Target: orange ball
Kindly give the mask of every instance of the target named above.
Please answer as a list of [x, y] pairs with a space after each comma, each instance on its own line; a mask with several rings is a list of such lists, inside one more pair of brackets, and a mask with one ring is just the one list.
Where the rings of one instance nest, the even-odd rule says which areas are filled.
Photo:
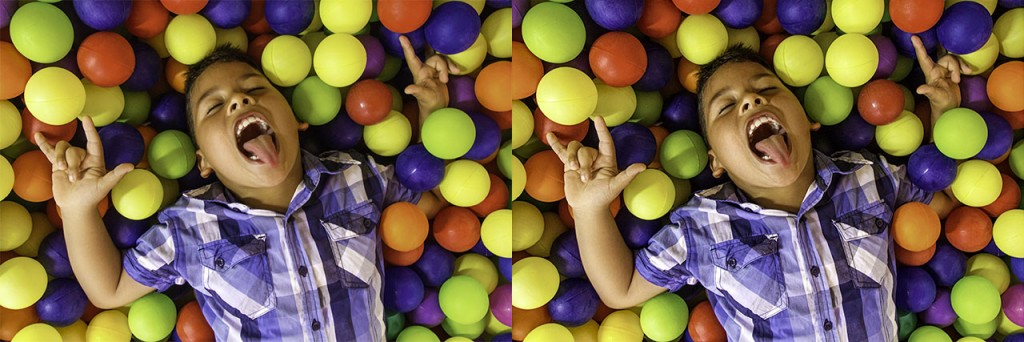
[[36, 132], [41, 132], [46, 140], [51, 146], [55, 146], [60, 141], [71, 141], [77, 130], [78, 124], [76, 120], [71, 121], [65, 124], [57, 126], [47, 124], [40, 121], [26, 108], [22, 110], [21, 118], [22, 122], [22, 135], [33, 144], [38, 145], [35, 138]]
[[688, 92], [696, 94], [697, 88], [698, 73], [700, 69], [700, 66], [693, 63], [684, 57], [679, 59], [679, 63], [677, 69], [677, 76], [679, 81]]
[[897, 244], [895, 247], [895, 256], [898, 262], [904, 265], [911, 266], [920, 266], [926, 264], [934, 255], [936, 249], [936, 245], [933, 245], [923, 251], [913, 252], [904, 249]]
[[345, 109], [351, 119], [358, 124], [365, 126], [376, 124], [384, 120], [392, 109], [393, 95], [387, 85], [378, 80], [372, 79], [367, 79], [359, 81], [352, 85], [347, 94], [345, 100]]
[[380, 227], [383, 243], [396, 251], [407, 252], [422, 246], [426, 238], [429, 231], [429, 226], [428, 221], [425, 215], [416, 205], [406, 202], [397, 202], [387, 207], [382, 214], [381, 218]]
[[565, 198], [563, 174], [563, 164], [556, 154], [551, 150], [547, 150], [537, 153], [530, 157], [524, 165], [527, 174], [526, 178], [525, 191], [533, 198], [542, 202], [554, 202]]
[[211, 341], [215, 339], [213, 331], [204, 316], [200, 307], [196, 301], [190, 301], [180, 309], [176, 326], [176, 331], [182, 342], [188, 342]]
[[599, 301], [598, 306], [593, 318], [596, 322], [600, 323], [609, 315], [618, 310], [608, 307], [603, 301]]
[[[271, 29], [268, 22], [266, 20], [264, 14], [265, 0], [252, 0], [249, 13], [245, 20], [243, 21], [242, 26], [248, 33], [255, 36], [270, 33]], [[256, 62], [259, 63], [260, 58], [256, 58]]]
[[944, 10], [944, 2], [935, 0], [891, 0], [889, 3], [889, 12], [891, 20], [900, 30], [913, 34], [923, 32], [933, 27], [939, 20]]
[[671, 0], [646, 0], [643, 5], [641, 15], [636, 25], [640, 32], [649, 37], [657, 39], [665, 37], [675, 32], [678, 28], [682, 20], [682, 14], [674, 5]]
[[148, 157], [148, 150], [149, 144], [154, 137], [157, 133], [156, 130], [149, 126], [137, 126], [136, 128], [139, 132], [143, 138], [145, 147], [141, 161], [135, 166], [138, 168], [149, 168]]
[[208, 0], [160, 0], [161, 4], [169, 11], [179, 15], [196, 14], [207, 5]]
[[508, 61], [498, 61], [488, 65], [481, 70], [476, 79], [474, 89], [478, 100], [483, 107], [498, 112], [511, 111], [512, 107], [511, 84], [507, 81], [511, 78], [512, 72], [512, 63]]
[[4, 307], [0, 306], [0, 340], [9, 341], [13, 339], [14, 335], [25, 327], [34, 323], [38, 323], [40, 319], [37, 314], [35, 306], [31, 306], [18, 310], [11, 310]]
[[996, 107], [1005, 111], [1012, 112], [1020, 111], [1024, 110], [1024, 96], [1021, 96], [1020, 86], [1024, 83], [1024, 61], [1010, 61], [995, 68], [991, 73], [987, 82], [987, 93], [992, 104]]
[[1005, 211], [1017, 208], [1021, 198], [1021, 190], [1017, 185], [1013, 178], [1005, 174], [1001, 174], [1003, 181], [1002, 189], [1000, 194], [994, 202], [981, 208], [986, 213], [991, 217], [995, 218], [1002, 214]]
[[941, 229], [941, 225], [937, 214], [931, 208], [924, 204], [919, 202], [910, 202], [903, 205], [897, 209], [894, 215], [892, 225], [892, 234], [896, 243], [908, 251], [919, 252], [924, 250], [935, 244], [939, 236]]
[[561, 222], [567, 227], [571, 229], [575, 229], [575, 222], [571, 207], [570, 207], [565, 199], [559, 202], [558, 210], [558, 214]]
[[547, 138], [548, 132], [553, 132], [558, 139], [565, 145], [572, 141], [582, 141], [589, 131], [589, 121], [585, 120], [575, 125], [568, 126], [557, 123], [551, 120], [538, 108], [533, 112], [534, 124], [534, 133], [543, 144], [550, 145]]
[[525, 339], [526, 335], [538, 326], [551, 322], [552, 319], [548, 311], [547, 304], [538, 308], [530, 310], [525, 310], [512, 306], [512, 317], [513, 321], [512, 328], [512, 336], [513, 340], [521, 341]]
[[378, 0], [376, 11], [380, 21], [387, 29], [397, 33], [406, 33], [414, 31], [422, 26], [428, 19], [432, 10], [432, 2], [419, 0]]
[[63, 223], [62, 218], [59, 212], [59, 209], [53, 199], [47, 201], [46, 210], [47, 219], [50, 224], [59, 229], [63, 229]]
[[132, 47], [124, 37], [112, 32], [104, 31], [91, 34], [80, 44], [77, 54], [77, 60], [79, 68], [83, 76], [95, 85], [102, 87], [110, 87], [117, 86], [127, 81], [135, 69], [135, 56]]
[[691, 312], [687, 328], [691, 337], [695, 342], [712, 341], [726, 341], [726, 334], [724, 329], [718, 320], [711, 306], [708, 301], [702, 301], [694, 307]]
[[467, 251], [474, 247], [480, 239], [481, 220], [469, 209], [455, 206], [449, 206], [439, 212], [435, 217], [433, 224], [433, 237], [441, 247], [452, 252], [458, 253]]
[[171, 88], [180, 93], [184, 94], [186, 77], [188, 66], [185, 65], [173, 58], [168, 58], [164, 70], [166, 79]]
[[984, 211], [978, 208], [966, 206], [960, 206], [949, 213], [946, 219], [945, 236], [952, 246], [964, 252], [970, 253], [979, 251], [985, 248], [992, 239], [993, 221]]
[[596, 77], [606, 84], [613, 87], [621, 87], [630, 86], [640, 80], [647, 69], [647, 58], [646, 51], [638, 39], [626, 32], [613, 31], [600, 36], [592, 45], [589, 54], [589, 62], [592, 70]]
[[[648, 128], [654, 136], [656, 141], [656, 151], [655, 156], [661, 156], [660, 151], [662, 143], [669, 133], [667, 129], [661, 126], [649, 126]], [[660, 169], [661, 167], [660, 158], [655, 158], [648, 166], [648, 168], [653, 168]]]
[[542, 63], [523, 43], [516, 41], [512, 41], [512, 85], [511, 89], [512, 95], [512, 99], [522, 99], [533, 95], [536, 91], [537, 86], [544, 74], [544, 68]]
[[472, 211], [479, 217], [483, 218], [492, 212], [500, 209], [507, 208], [510, 197], [509, 190], [505, 182], [499, 177], [493, 174], [489, 174], [490, 180], [490, 188], [488, 194], [482, 202], [469, 208]]
[[32, 202], [41, 202], [49, 200], [53, 197], [52, 189], [51, 170], [51, 165], [46, 156], [40, 150], [34, 150], [23, 154], [16, 159], [12, 165], [15, 181], [13, 185], [13, 190], [18, 196], [27, 201]]
[[1015, 131], [1020, 129], [1024, 129], [1024, 110], [1017, 111], [1013, 112], [1009, 111], [1005, 111], [998, 108], [992, 108], [994, 113], [1007, 120], [1010, 124], [1011, 129]]
[[386, 262], [392, 265], [399, 266], [410, 266], [420, 259], [424, 249], [424, 245], [422, 244], [412, 250], [403, 252], [395, 250], [385, 245], [383, 251], [383, 256]]
[[25, 86], [32, 74], [32, 68], [30, 62], [16, 50], [13, 44], [5, 41], [0, 41], [0, 60], [3, 60], [4, 70], [0, 75], [0, 100], [4, 100], [13, 98], [23, 93]]
[[757, 21], [755, 21], [754, 26], [756, 30], [766, 35], [771, 35], [781, 33], [783, 29], [780, 22], [778, 21], [776, 8], [777, 4], [777, 0], [763, 0], [762, 11]]
[[169, 11], [158, 2], [154, 0], [132, 0], [131, 11], [124, 25], [127, 31], [133, 35], [140, 38], [146, 39], [154, 37], [164, 31], [170, 20]]
[[674, 5], [680, 10], [691, 15], [698, 15], [710, 13], [713, 10], [720, 4], [720, 0], [673, 0]]

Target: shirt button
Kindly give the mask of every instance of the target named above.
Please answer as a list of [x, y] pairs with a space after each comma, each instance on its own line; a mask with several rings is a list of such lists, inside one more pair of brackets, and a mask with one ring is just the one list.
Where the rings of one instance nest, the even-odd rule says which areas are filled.
[[811, 275], [815, 277], [818, 277], [820, 273], [820, 270], [818, 266], [812, 266], [810, 269]]
[[318, 331], [319, 330], [321, 326], [319, 321], [317, 320], [313, 320], [312, 326], [311, 326], [314, 331]]
[[735, 268], [737, 262], [735, 258], [729, 257], [731, 258], [727, 259], [726, 263], [729, 268]]
[[223, 268], [225, 262], [224, 261], [222, 258], [217, 258], [214, 263], [217, 268]]
[[308, 270], [306, 266], [301, 266], [298, 268], [298, 272], [302, 277], [306, 277], [308, 273]]
[[880, 228], [884, 226], [885, 224], [885, 222], [881, 220], [877, 219], [876, 218], [875, 223], [876, 227]]
[[833, 328], [832, 323], [830, 320], [825, 320], [824, 325], [824, 329], [825, 331], [829, 331]]
[[364, 220], [363, 223], [364, 228], [372, 228], [373, 224], [373, 222], [369, 220]]

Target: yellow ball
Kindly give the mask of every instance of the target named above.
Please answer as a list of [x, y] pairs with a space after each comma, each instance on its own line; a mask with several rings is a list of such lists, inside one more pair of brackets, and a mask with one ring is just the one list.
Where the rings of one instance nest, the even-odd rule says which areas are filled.
[[324, 26], [332, 32], [354, 34], [366, 26], [370, 19], [374, 6], [372, 0], [320, 0], [319, 15]]
[[1015, 258], [1024, 258], [1024, 210], [1020, 209], [1013, 209], [1005, 212], [998, 217], [993, 226], [993, 240], [999, 249], [1008, 255]]
[[33, 257], [37, 257], [39, 247], [43, 239], [48, 235], [57, 229], [50, 223], [46, 214], [39, 212], [30, 213], [32, 223], [31, 232], [26, 241], [12, 251], [22, 256]]
[[86, 337], [87, 341], [127, 341], [131, 339], [132, 335], [129, 328], [128, 319], [126, 314], [118, 310], [107, 310], [96, 315], [90, 322], [86, 330]]
[[215, 28], [216, 38], [216, 45], [218, 46], [227, 44], [236, 48], [242, 51], [248, 51], [248, 39], [245, 30], [240, 26], [229, 29], [225, 29]]
[[812, 39], [806, 36], [794, 35], [783, 40], [777, 47], [773, 60], [776, 72], [781, 80], [790, 86], [799, 87], [805, 86], [816, 80], [821, 73], [824, 62], [824, 56], [818, 44]]
[[1005, 56], [1011, 58], [1020, 58], [1024, 57], [1024, 30], [1020, 29], [1024, 26], [1024, 8], [1014, 8], [1001, 15], [994, 23], [993, 31], [996, 36], [1000, 46], [1001, 53]]
[[544, 232], [544, 218], [539, 209], [527, 202], [520, 201], [512, 202], [512, 209], [514, 220], [513, 219], [512, 238], [512, 251], [522, 251], [532, 246], [539, 241]]
[[967, 259], [966, 264], [965, 276], [973, 275], [985, 278], [991, 282], [999, 293], [1003, 293], [1009, 285], [1010, 281], [1010, 272], [1007, 264], [998, 257], [987, 253], [979, 253]]
[[525, 144], [533, 135], [535, 122], [532, 114], [529, 108], [521, 100], [513, 100], [512, 113], [512, 128], [511, 148], [514, 149], [518, 148]]
[[1011, 321], [1006, 317], [1004, 312], [1001, 311], [998, 315], [996, 319], [999, 322], [997, 328], [997, 332], [1001, 335], [1005, 336], [1016, 333], [1024, 333], [1024, 327], [1018, 325]]
[[350, 34], [342, 33], [335, 33], [321, 41], [313, 57], [313, 67], [320, 78], [326, 83], [335, 87], [346, 87], [357, 81], [364, 71], [367, 63], [366, 51], [361, 42]]
[[675, 199], [675, 187], [670, 178], [666, 174], [659, 170], [653, 169], [647, 169], [642, 172], [627, 186], [623, 192], [623, 199], [628, 210], [637, 217], [646, 220], [654, 220], [663, 216], [671, 210]]
[[263, 70], [270, 81], [279, 86], [286, 87], [294, 86], [304, 80], [309, 73], [312, 58], [307, 46], [300, 38], [288, 35], [282, 35], [274, 38], [266, 46], [261, 57]]
[[[958, 165], [957, 174], [955, 179], [951, 186], [955, 197], [962, 203], [969, 206], [978, 207], [982, 207], [990, 204], [995, 201], [1002, 189], [1002, 179], [1000, 174], [996, 167], [987, 161], [979, 160], [970, 160]], [[995, 232], [993, 228], [993, 236]]]
[[598, 342], [598, 334], [600, 325], [593, 320], [589, 320], [584, 324], [580, 326], [569, 328], [574, 338], [575, 342]]
[[110, 198], [116, 210], [125, 217], [134, 220], [142, 220], [151, 216], [159, 210], [163, 197], [163, 188], [160, 181], [154, 174], [147, 170], [141, 169], [134, 169], [127, 174], [111, 191]]
[[523, 342], [552, 342], [573, 341], [574, 339], [573, 335], [567, 328], [560, 324], [556, 323], [547, 323], [533, 329], [528, 333]]
[[546, 117], [557, 123], [564, 125], [574, 125], [584, 121], [594, 112], [598, 102], [598, 92], [595, 84], [586, 74], [577, 69], [569, 67], [559, 67], [544, 75], [538, 85], [536, 95], [537, 104]]
[[471, 277], [477, 280], [483, 287], [487, 293], [491, 293], [496, 287], [498, 283], [498, 272], [494, 263], [488, 258], [476, 253], [467, 253], [457, 258], [454, 263], [453, 276], [459, 275], [463, 275]]
[[32, 229], [32, 218], [28, 211], [21, 205], [15, 202], [9, 201], [0, 202], [0, 215], [3, 219], [0, 231], [0, 251], [8, 251], [16, 249], [29, 239]]
[[44, 123], [51, 125], [63, 125], [75, 119], [84, 108], [86, 100], [86, 93], [82, 84], [76, 76], [66, 69], [55, 67], [47, 67], [37, 72], [31, 76], [25, 87], [24, 96], [25, 105], [36, 118]]
[[882, 0], [833, 0], [831, 7], [831, 15], [836, 26], [843, 32], [850, 33], [866, 34], [875, 28], [881, 21], [885, 7], [885, 2]]
[[73, 324], [63, 327], [56, 328], [57, 331], [62, 339], [62, 342], [85, 342], [86, 338], [87, 324], [81, 320], [77, 320]]
[[467, 160], [457, 160], [447, 165], [444, 177], [439, 186], [442, 195], [449, 202], [454, 205], [464, 207], [468, 207], [476, 205], [482, 202], [486, 197], [490, 188], [490, 178], [488, 173], [484, 167], [475, 161]]
[[48, 341], [62, 341], [62, 337], [54, 327], [45, 323], [35, 323], [25, 327], [16, 333], [11, 342], [25, 342]]
[[489, 53], [496, 58], [511, 58], [512, 52], [511, 48], [512, 36], [512, 8], [503, 8], [495, 11], [486, 18], [482, 24], [481, 31], [487, 42]]
[[391, 111], [382, 121], [376, 124], [363, 127], [363, 135], [364, 141], [369, 149], [376, 154], [383, 156], [393, 156], [402, 152], [408, 145], [411, 140], [412, 130], [410, 122], [402, 113], [395, 111]]
[[894, 156], [905, 156], [910, 154], [916, 150], [920, 145], [923, 139], [924, 131], [923, 125], [919, 118], [914, 114], [908, 111], [903, 111], [892, 123], [875, 127], [875, 138], [880, 148], [885, 152]]
[[161, 59], [170, 57], [170, 54], [167, 48], [166, 43], [166, 29], [158, 34], [150, 38], [142, 39], [145, 42], [157, 52]]
[[[546, 259], [538, 257], [527, 257], [514, 263], [512, 267], [513, 280], [512, 287], [512, 303], [514, 307], [525, 310], [530, 310], [538, 308], [549, 302], [556, 294], [559, 283], [559, 274], [554, 265]], [[639, 330], [639, 321], [637, 324]]]
[[837, 83], [849, 88], [861, 86], [871, 79], [877, 69], [879, 57], [878, 52], [872, 41], [862, 34], [850, 33], [838, 37], [830, 46], [825, 56], [825, 66], [828, 73]]
[[164, 39], [167, 50], [171, 57], [185, 65], [189, 65], [197, 63], [215, 48], [217, 37], [213, 26], [204, 16], [197, 14], [175, 16], [170, 22], [164, 32]]
[[511, 327], [505, 324], [498, 320], [494, 317], [492, 312], [488, 312], [486, 317], [487, 323], [485, 331], [488, 335], [497, 335], [512, 331], [511, 330]]
[[512, 254], [512, 229], [513, 217], [511, 209], [499, 209], [489, 214], [484, 220], [481, 225], [481, 241], [487, 250], [502, 258], [511, 258]]
[[636, 95], [631, 86], [621, 87], [615, 87], [607, 85], [596, 79], [594, 81], [598, 94], [598, 99], [597, 104], [593, 113], [594, 116], [601, 116], [605, 119], [607, 126], [613, 127], [626, 123], [636, 110], [637, 102]]
[[112, 87], [101, 87], [93, 84], [84, 78], [81, 81], [86, 93], [86, 100], [81, 116], [88, 116], [93, 119], [95, 126], [100, 127], [108, 125], [116, 121], [120, 115], [124, 110], [125, 101], [123, 93], [120, 87], [116, 86]]
[[727, 30], [720, 20], [710, 14], [704, 14], [702, 15], [695, 15], [686, 17], [679, 26], [676, 37], [679, 50], [686, 59], [698, 65], [703, 65], [709, 63], [726, 49], [729, 40]]
[[760, 38], [756, 29], [752, 26], [741, 29], [737, 29], [727, 28], [729, 40], [728, 46], [737, 45], [742, 45], [754, 51], [760, 51]]
[[[21, 134], [22, 124], [20, 114], [16, 107], [9, 100], [0, 100], [0, 149], [3, 149], [13, 144], [18, 139]], [[2, 186], [0, 186], [0, 198], [5, 197], [5, 193], [2, 190]], [[0, 183], [4, 182], [0, 179]]]
[[965, 74], [970, 75], [978, 75], [987, 71], [993, 67], [1000, 52], [1000, 45], [997, 36], [992, 33], [987, 41], [980, 49], [970, 53], [958, 56], [971, 68], [971, 72]]
[[13, 187], [14, 181], [14, 174], [13, 169], [9, 161], [4, 157], [0, 156], [0, 199], [6, 198], [10, 193]]
[[0, 295], [0, 306], [13, 310], [18, 310], [26, 308], [32, 305], [40, 299], [45, 291], [48, 279], [46, 272], [42, 265], [34, 259], [26, 257], [15, 257], [0, 264]]
[[600, 341], [641, 341], [644, 336], [641, 326], [639, 316], [631, 310], [619, 310], [608, 315], [602, 322], [598, 331], [598, 337]]
[[473, 73], [481, 67], [487, 55], [488, 49], [487, 41], [481, 33], [471, 46], [467, 49], [461, 52], [455, 54], [447, 55], [448, 59], [456, 65], [459, 70], [455, 75], [467, 75]]
[[561, 221], [557, 213], [549, 212], [542, 213], [543, 219], [543, 233], [536, 243], [526, 249], [526, 252], [533, 256], [548, 257], [550, 253], [551, 246], [554, 240], [560, 235], [568, 230], [568, 229]]

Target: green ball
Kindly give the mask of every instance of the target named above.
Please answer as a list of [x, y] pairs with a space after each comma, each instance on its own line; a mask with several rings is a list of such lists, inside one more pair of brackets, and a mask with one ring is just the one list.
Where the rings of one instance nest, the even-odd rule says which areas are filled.
[[549, 63], [565, 63], [577, 57], [583, 50], [586, 39], [586, 30], [583, 22], [573, 10], [564, 5], [548, 2], [543, 2], [529, 9], [522, 21], [521, 25], [523, 40], [531, 52], [540, 59]]
[[295, 114], [299, 121], [308, 123], [314, 126], [323, 125], [334, 119], [341, 109], [342, 103], [341, 93], [338, 89], [329, 85], [324, 82], [317, 76], [310, 76], [298, 84], [295, 88], [291, 97], [291, 101]]
[[822, 76], [810, 84], [807, 88], [804, 97], [804, 108], [812, 120], [827, 126], [837, 124], [846, 119], [852, 110], [854, 103], [854, 99], [852, 90], [837, 83], [829, 76]]
[[907, 312], [901, 314], [898, 312], [897, 322], [898, 332], [898, 336], [899, 340], [907, 340], [911, 334], [914, 332], [918, 322], [916, 313], [911, 312]]
[[408, 145], [411, 140], [412, 127], [409, 121], [402, 113], [396, 111], [392, 111], [381, 121], [376, 124], [363, 127], [363, 138], [366, 145], [372, 152], [382, 156], [395, 156], [404, 150]]
[[977, 112], [966, 108], [955, 108], [945, 112], [939, 117], [934, 126], [934, 138], [936, 146], [944, 155], [954, 159], [967, 159], [973, 157], [983, 149], [988, 137], [988, 129], [985, 121]]
[[900, 55], [897, 59], [895, 69], [888, 79], [895, 82], [899, 82], [906, 78], [910, 73], [917, 62], [912, 58]]
[[706, 167], [708, 160], [707, 148], [703, 139], [698, 133], [687, 130], [680, 130], [671, 133], [662, 142], [660, 154], [660, 160], [665, 172], [676, 178], [683, 179], [689, 179], [695, 177]]
[[673, 293], [663, 293], [649, 300], [643, 305], [640, 316], [640, 321], [641, 327], [646, 336], [655, 341], [670, 341], [674, 340], [682, 334], [687, 327], [689, 316], [689, 310], [687, 304], [681, 297]]
[[157, 341], [169, 336], [176, 324], [176, 314], [177, 310], [173, 301], [165, 295], [161, 293], [151, 293], [141, 298], [140, 298], [133, 303], [128, 314], [128, 321], [129, 327], [133, 335], [137, 338], [144, 341]]
[[399, 342], [440, 342], [439, 337], [429, 329], [422, 326], [414, 325], [406, 328], [398, 335], [396, 341]]
[[30, 2], [17, 9], [10, 21], [10, 32], [11, 40], [18, 52], [30, 60], [37, 63], [51, 63], [61, 60], [71, 49], [74, 38], [74, 30], [70, 20], [61, 10], [52, 5], [36, 2]]
[[398, 73], [400, 69], [403, 64], [403, 60], [393, 56], [387, 55], [385, 57], [384, 66], [381, 72], [376, 79], [383, 82], [388, 82], [394, 78]]
[[[19, 110], [8, 100], [0, 100], [0, 149], [3, 149], [13, 144], [21, 136], [22, 122]], [[5, 195], [1, 190], [0, 195]], [[7, 196], [0, 196], [1, 199]]]
[[664, 173], [655, 169], [647, 169], [640, 173], [624, 190], [622, 196], [628, 210], [637, 217], [646, 220], [654, 220], [660, 218], [670, 211], [675, 199], [675, 188], [670, 178]]
[[989, 338], [996, 332], [999, 322], [996, 318], [987, 323], [977, 324], [966, 321], [961, 318], [955, 320], [953, 325], [956, 331], [963, 336], [970, 336], [985, 339]]
[[660, 93], [655, 91], [651, 92], [636, 91], [636, 100], [637, 102], [636, 109], [629, 121], [630, 122], [637, 123], [646, 126], [650, 126], [656, 123], [660, 118], [664, 102]]
[[449, 107], [436, 110], [426, 118], [422, 126], [421, 136], [425, 148], [434, 156], [443, 159], [455, 159], [461, 157], [471, 149], [476, 138], [476, 131], [474, 123], [468, 114], [459, 109]]
[[191, 139], [186, 133], [175, 130], [169, 130], [158, 133], [150, 142], [147, 154], [149, 162], [154, 173], [164, 178], [171, 179], [178, 179], [189, 173], [195, 165], [196, 159], [196, 151]]
[[959, 318], [971, 323], [978, 324], [985, 324], [995, 319], [999, 313], [1001, 308], [1001, 300], [999, 292], [993, 284], [988, 280], [980, 276], [969, 275], [964, 277], [955, 283], [951, 291], [951, 300], [952, 308]]
[[903, 111], [892, 123], [875, 127], [875, 139], [881, 149], [888, 154], [895, 156], [905, 156], [910, 154], [916, 150], [920, 145], [923, 139], [924, 133], [924, 128], [922, 123], [916, 115], [908, 111]]
[[395, 341], [403, 330], [406, 322], [404, 314], [400, 312], [385, 316], [385, 321], [386, 339], [389, 341]]
[[962, 203], [969, 206], [978, 207], [982, 207], [993, 203], [998, 197], [1002, 188], [1002, 178], [997, 168], [989, 162], [981, 160], [970, 160], [959, 165], [957, 169], [957, 174], [951, 186], [954, 196]]
[[142, 125], [144, 123], [148, 120], [149, 113], [151, 106], [151, 99], [147, 92], [124, 91], [124, 107], [117, 121], [134, 126]]
[[116, 210], [126, 218], [134, 220], [142, 220], [147, 218], [154, 214], [159, 208], [161, 204], [163, 196], [163, 187], [159, 179], [152, 172], [142, 169], [134, 169], [127, 174], [112, 190], [110, 194], [110, 199]]
[[915, 330], [910, 336], [908, 342], [952, 342], [952, 339], [940, 328], [928, 325], [926, 326], [922, 326]]
[[488, 322], [486, 318], [472, 323], [461, 323], [454, 321], [450, 318], [445, 318], [442, 322], [442, 329], [450, 336], [454, 336], [463, 337], [471, 339], [475, 339], [481, 336], [485, 330]]
[[489, 297], [482, 284], [471, 276], [457, 275], [452, 277], [443, 283], [439, 290], [438, 298], [440, 309], [445, 313], [446, 317], [458, 323], [467, 324], [472, 324], [482, 320], [486, 315], [489, 309]]
[[1016, 143], [1012, 148], [1008, 159], [1011, 170], [1017, 177], [1019, 179], [1024, 179], [1024, 139]]

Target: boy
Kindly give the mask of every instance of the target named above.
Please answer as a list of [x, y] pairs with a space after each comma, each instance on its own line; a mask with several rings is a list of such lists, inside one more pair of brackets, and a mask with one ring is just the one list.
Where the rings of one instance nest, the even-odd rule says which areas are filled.
[[[69, 256], [75, 274], [93, 304], [106, 309], [121, 307], [150, 292], [187, 283], [194, 288], [199, 303], [218, 340], [353, 341], [383, 340], [384, 331], [381, 295], [383, 264], [377, 228], [383, 208], [398, 201], [417, 203], [421, 195], [404, 188], [393, 175], [393, 170], [360, 155], [336, 152], [315, 156], [299, 149], [298, 133], [309, 125], [297, 122], [288, 102], [242, 51], [222, 46], [189, 69], [186, 85], [187, 113], [197, 147], [197, 165], [204, 178], [216, 172], [219, 182], [183, 193], [178, 202], [158, 214], [159, 222], [140, 238], [137, 246], [122, 256], [112, 243], [96, 208], [98, 203], [133, 166], [123, 164], [108, 173], [104, 168], [102, 147], [91, 119], [82, 119], [88, 142], [87, 150], [70, 146], [63, 140], [54, 147], [41, 143], [41, 147], [52, 163], [54, 196], [63, 213]], [[439, 55], [421, 63], [406, 38], [400, 38], [416, 84], [405, 89], [419, 100], [421, 120], [434, 110], [448, 105], [447, 72], [457, 70]]]
[[[698, 95], [702, 122], [709, 145], [710, 168], [716, 178], [728, 172], [732, 181], [700, 192], [670, 215], [671, 222], [653, 236], [648, 246], [633, 256], [623, 241], [608, 209], [609, 204], [645, 166], [635, 164], [620, 173], [616, 168], [614, 146], [602, 118], [594, 119], [600, 141], [599, 149], [584, 147], [575, 141], [564, 147], [552, 134], [547, 137], [565, 165], [565, 187], [567, 200], [574, 210], [581, 256], [590, 281], [606, 304], [614, 308], [631, 308], [662, 292], [677, 290], [684, 285], [702, 284], [730, 340], [811, 340], [892, 341], [897, 340], [893, 296], [895, 263], [888, 229], [894, 210], [907, 201], [927, 202], [943, 216], [954, 204], [942, 193], [931, 194], [920, 190], [907, 179], [904, 168], [888, 164], [883, 157], [866, 153], [845, 152], [831, 157], [810, 149], [810, 133], [821, 125], [809, 122], [799, 101], [754, 51], [733, 47], [701, 70]], [[937, 67], [914, 36], [918, 58], [928, 82], [917, 90], [931, 101], [933, 120], [946, 110], [959, 105], [959, 71], [968, 69], [951, 56], [941, 58]]]

